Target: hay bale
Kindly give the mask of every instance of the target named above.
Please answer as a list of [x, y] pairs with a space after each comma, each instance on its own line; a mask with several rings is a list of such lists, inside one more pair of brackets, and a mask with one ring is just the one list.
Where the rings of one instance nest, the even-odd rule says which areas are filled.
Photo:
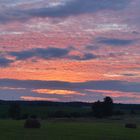
[[129, 128], [136, 129], [137, 127], [137, 125], [132, 123], [127, 123], [129, 124], [125, 124], [125, 128]]
[[24, 128], [40, 128], [41, 126], [41, 124], [39, 120], [37, 119], [29, 118], [31, 119], [27, 119], [24, 124]]

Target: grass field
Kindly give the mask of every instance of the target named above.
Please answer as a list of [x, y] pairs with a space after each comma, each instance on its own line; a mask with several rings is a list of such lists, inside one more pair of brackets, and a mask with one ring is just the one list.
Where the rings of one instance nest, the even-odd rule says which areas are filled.
[[55, 121], [44, 121], [43, 120], [41, 129], [24, 129], [23, 126], [24, 121], [3, 120], [2, 120], [0, 120], [0, 140], [140, 140], [140, 128], [136, 129], [132, 129], [124, 128], [124, 124], [120, 122], [113, 121], [105, 122], [98, 122], [94, 121], [90, 122], [91, 121], [84, 122], [78, 121], [80, 122], [72, 121], [74, 122], [61, 121], [63, 122]]

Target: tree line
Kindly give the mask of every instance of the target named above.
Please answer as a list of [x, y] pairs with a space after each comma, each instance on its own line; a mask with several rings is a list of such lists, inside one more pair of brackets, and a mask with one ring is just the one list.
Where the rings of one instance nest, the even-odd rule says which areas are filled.
[[[113, 99], [110, 97], [106, 97], [102, 100], [104, 101], [96, 101], [92, 103], [82, 103], [78, 102], [70, 103], [55, 103], [55, 102], [50, 105], [47, 104], [49, 103], [43, 102], [43, 104], [41, 107], [41, 102], [39, 102], [39, 106], [36, 102], [32, 104], [31, 102], [27, 104], [25, 104], [18, 102], [11, 102], [6, 104], [7, 107], [8, 105], [8, 116], [9, 118], [18, 119], [25, 119], [29, 117], [37, 115], [39, 117], [43, 119], [48, 118], [69, 118], [74, 117], [72, 118], [85, 117], [91, 117], [102, 118], [109, 117], [113, 115], [122, 115], [126, 112], [129, 112], [130, 110], [130, 114], [135, 114], [137, 113], [136, 110], [140, 106], [133, 106], [135, 107], [128, 105], [121, 105], [120, 104], [118, 108], [117, 105], [113, 103]], [[30, 113], [30, 110], [26, 111], [25, 111], [28, 106], [30, 106], [30, 109], [34, 108], [34, 110], [35, 110], [36, 106], [38, 109], [40, 106], [40, 110], [37, 109], [37, 111], [31, 111]], [[52, 108], [51, 112], [47, 110], [47, 108], [52, 107], [53, 105], [54, 111]], [[45, 115], [42, 116], [42, 110], [45, 114]], [[124, 109], [122, 108], [127, 107]], [[1, 106], [3, 106], [2, 104]], [[120, 108], [121, 106], [121, 110]], [[56, 104], [58, 105], [55, 105]], [[5, 108], [6, 110], [6, 107]]]
[[[59, 117], [57, 118], [62, 117], [93, 117], [91, 116], [95, 117], [100, 118], [111, 116], [113, 115], [113, 99], [110, 97], [105, 97], [103, 102], [99, 101], [97, 101], [91, 104], [91, 112], [72, 112], [68, 114], [67, 112], [63, 111], [56, 111], [55, 113], [55, 110], [52, 114], [48, 114], [48, 117]], [[24, 115], [22, 113], [22, 107], [17, 103], [13, 103], [12, 105], [11, 103], [8, 111], [9, 113], [9, 117], [14, 119], [18, 119], [23, 118], [23, 119], [29, 117], [28, 114]], [[34, 115], [33, 113], [32, 116]], [[56, 107], [57, 109], [57, 106]]]
[[110, 97], [105, 97], [103, 102], [99, 101], [93, 103], [92, 108], [93, 112], [93, 116], [97, 117], [98, 118], [108, 117], [113, 115], [113, 99]]

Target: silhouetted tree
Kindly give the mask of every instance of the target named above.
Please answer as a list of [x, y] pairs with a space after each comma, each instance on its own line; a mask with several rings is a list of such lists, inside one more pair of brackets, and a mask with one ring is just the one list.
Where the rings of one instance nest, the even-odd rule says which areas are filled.
[[13, 119], [19, 119], [21, 114], [21, 109], [19, 104], [15, 103], [16, 104], [11, 104], [9, 110], [9, 117], [11, 117]]
[[98, 118], [100, 118], [110, 116], [113, 114], [113, 99], [110, 97], [105, 97], [103, 102], [98, 101], [93, 103], [92, 107], [93, 113], [94, 116]]
[[103, 103], [99, 101], [98, 101], [94, 103], [93, 104], [92, 106], [93, 114], [96, 118], [102, 118], [103, 116]]
[[104, 116], [112, 116], [113, 114], [113, 99], [110, 97], [105, 97], [104, 99], [103, 106], [104, 110], [103, 108], [104, 112]]

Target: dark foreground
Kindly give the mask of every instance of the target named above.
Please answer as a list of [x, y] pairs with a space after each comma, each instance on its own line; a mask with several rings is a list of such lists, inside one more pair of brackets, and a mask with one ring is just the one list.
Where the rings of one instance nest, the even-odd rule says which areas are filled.
[[[79, 120], [81, 121], [73, 120], [50, 120], [42, 121], [42, 127], [39, 129], [27, 129], [23, 128], [24, 122], [24, 121], [3, 120], [0, 120], [0, 140], [140, 140], [140, 128], [135, 129], [125, 128], [124, 125], [125, 121], [105, 120], [100, 121], [96, 120]], [[138, 125], [140, 125], [140, 124], [139, 120], [136, 120]]]

